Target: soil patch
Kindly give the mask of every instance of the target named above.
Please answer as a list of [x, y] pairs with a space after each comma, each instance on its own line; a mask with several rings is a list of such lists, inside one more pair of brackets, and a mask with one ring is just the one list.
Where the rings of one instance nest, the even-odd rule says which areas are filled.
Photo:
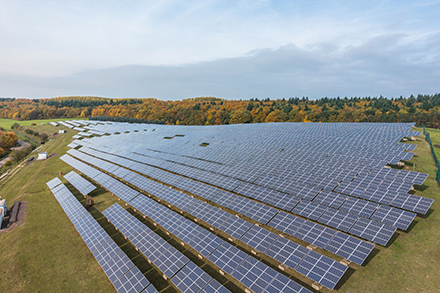
[[[24, 223], [26, 218], [26, 212], [28, 205], [28, 203], [24, 201], [20, 201], [19, 210], [17, 216], [17, 221], [11, 224], [7, 223], [6, 228], [0, 230], [0, 234], [6, 233], [18, 227]], [[6, 224], [4, 219], [2, 227], [3, 226]]]

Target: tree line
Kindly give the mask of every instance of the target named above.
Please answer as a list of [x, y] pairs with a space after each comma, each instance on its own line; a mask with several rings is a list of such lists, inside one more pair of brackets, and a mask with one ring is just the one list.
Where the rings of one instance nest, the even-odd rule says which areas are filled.
[[111, 99], [96, 97], [64, 97], [38, 100], [20, 99], [0, 99], [0, 118], [10, 118], [20, 120], [47, 119], [52, 118], [78, 118], [78, 117], [127, 122], [156, 123], [174, 125], [211, 125], [245, 123], [280, 122], [415, 122], [419, 125], [424, 124], [428, 127], [435, 128], [440, 128], [440, 94], [426, 95], [420, 95], [414, 96], [394, 98], [379, 97], [323, 98], [315, 100], [310, 100], [306, 97], [297, 97], [277, 99], [269, 99], [229, 100], [212, 97], [205, 97], [186, 99], [178, 101], [164, 101], [150, 98], [128, 99]]

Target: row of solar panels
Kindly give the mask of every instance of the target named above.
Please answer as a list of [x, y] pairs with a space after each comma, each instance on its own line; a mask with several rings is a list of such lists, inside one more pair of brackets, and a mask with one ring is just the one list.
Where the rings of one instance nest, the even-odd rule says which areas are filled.
[[[431, 199], [427, 199], [401, 192], [394, 192], [386, 189], [386, 195], [386, 197], [380, 189], [366, 192], [364, 198], [381, 203], [395, 206], [400, 208], [404, 208], [421, 213], [426, 213], [433, 201]], [[202, 172], [198, 169], [184, 170], [184, 173], [174, 170], [171, 163], [165, 164], [160, 161], [152, 161], [135, 155], [126, 156], [127, 157], [164, 168], [174, 172], [213, 184], [229, 190], [233, 189], [240, 184], [241, 181], [228, 177], [208, 172]], [[263, 175], [254, 183], [265, 186], [295, 195], [304, 193], [304, 189], [308, 188], [312, 191], [314, 191], [313, 187], [305, 184], [304, 175], [307, 171], [303, 172], [301, 170], [293, 176], [282, 179]], [[307, 176], [312, 179], [311, 185], [331, 190], [335, 188], [339, 183], [341, 178], [333, 178], [329, 177], [323, 178], [316, 184], [319, 179], [311, 175]], [[409, 174], [415, 174], [419, 181], [414, 182], [420, 184], [426, 179], [427, 174], [405, 171]], [[400, 186], [406, 186], [406, 192], [410, 189], [415, 179], [413, 177], [410, 182], [399, 181]], [[356, 197], [363, 196], [343, 189], [344, 181], [336, 190], [342, 191]], [[301, 188], [301, 191], [295, 193], [295, 188]], [[402, 206], [402, 201], [407, 201], [406, 205]], [[255, 174], [254, 179], [260, 175]], [[410, 178], [408, 176], [399, 178]]]
[[[214, 263], [220, 265], [224, 270], [246, 286], [256, 292], [311, 292], [308, 290], [250, 256], [241, 251], [207, 231], [201, 228], [196, 233], [193, 228], [191, 231], [186, 231], [179, 225], [193, 223], [176, 213], [176, 217], [172, 219], [168, 219], [167, 224], [175, 226], [175, 230], [186, 237], [186, 241], [197, 248], [204, 244], [203, 249], [204, 256], [209, 258]], [[177, 250], [171, 246], [151, 230], [117, 204], [115, 204], [103, 212], [106, 217], [151, 261], [159, 268], [164, 267], [164, 272], [167, 277], [171, 277], [171, 281], [183, 292], [198, 292], [190, 288], [199, 286], [209, 282], [211, 278], [204, 272], [193, 264], [190, 260]], [[228, 251], [232, 251], [240, 256], [239, 261], [236, 256], [231, 258], [222, 253], [223, 249]], [[185, 271], [185, 267], [189, 267], [194, 272], [187, 276], [181, 276], [177, 271]], [[218, 261], [211, 254], [217, 250]], [[248, 268], [241, 271], [240, 267], [245, 268], [250, 265], [256, 268]], [[146, 214], [158, 213], [157, 209], [149, 212]], [[141, 198], [149, 199], [141, 195], [135, 199]], [[177, 221], [172, 224], [171, 220]], [[222, 249], [218, 250], [221, 245]]]
[[[185, 166], [174, 164], [170, 162], [164, 164], [163, 162], [158, 162], [157, 165], [170, 171], [206, 182], [230, 190], [232, 190], [242, 182], [231, 178], [212, 173], [205, 172]], [[303, 198], [311, 200], [320, 190], [301, 183], [296, 184], [291, 181], [289, 182], [287, 178], [283, 181], [277, 180], [270, 177], [261, 176], [256, 182], [257, 184], [284, 192]], [[378, 197], [376, 201], [387, 204], [394, 205], [398, 207], [406, 207], [406, 208], [423, 214], [427, 212], [433, 201], [432, 199], [424, 198], [409, 194], [394, 194], [393, 201], [382, 199]], [[108, 154], [101, 153], [88, 148], [81, 149], [86, 152], [105, 159], [113, 161], [115, 157]], [[144, 170], [132, 166], [131, 168], [147, 175]], [[240, 186], [250, 186], [252, 190], [259, 189], [259, 187], [243, 184]], [[131, 156], [132, 159], [142, 160], [144, 158], [134, 155], [136, 156]], [[406, 205], [402, 206], [401, 201], [405, 201]], [[271, 193], [267, 189], [265, 193]], [[339, 196], [333, 192], [332, 195]]]
[[[293, 270], [298, 266], [299, 272], [319, 283], [332, 289], [343, 275], [347, 267], [328, 258], [320, 255], [321, 262], [316, 263], [312, 266], [306, 265], [310, 269], [303, 268], [301, 264], [296, 263], [294, 267], [292, 260], [286, 257], [289, 255], [288, 250], [298, 245], [291, 241], [265, 230], [268, 233], [279, 239], [274, 245], [275, 251], [279, 254], [276, 259], [281, 262], [292, 266]], [[202, 202], [198, 202], [199, 205], [188, 204], [187, 198], [195, 200], [187, 195], [181, 194], [184, 198], [179, 199], [181, 203], [187, 206], [192, 206], [193, 210], [188, 212], [193, 213], [199, 218], [226, 233], [236, 238], [241, 238], [245, 233], [246, 237], [240, 240], [249, 238], [253, 230], [246, 233], [252, 226], [252, 224], [218, 209]], [[176, 217], [184, 219], [184, 218], [152, 200], [140, 195], [128, 203], [150, 217], [171, 232], [189, 242], [191, 234], [176, 223], [179, 223]], [[323, 276], [316, 277], [312, 272], [316, 270], [315, 266], [322, 266], [325, 261], [328, 272]], [[172, 202], [180, 208], [186, 208], [175, 201], [170, 200], [166, 197], [161, 199]], [[197, 226], [197, 229], [204, 230], [192, 222], [185, 221], [191, 223], [193, 232]], [[365, 254], [361, 256], [365, 258], [374, 246], [370, 244], [368, 253], [367, 254], [364, 246]], [[145, 212], [145, 202], [149, 200], [149, 212]], [[286, 250], [280, 249], [276, 246], [286, 246]], [[76, 168], [81, 168], [80, 163], [72, 166]], [[155, 183], [166, 189], [171, 190], [163, 185]], [[353, 260], [358, 260], [355, 255], [353, 255]], [[259, 247], [264, 253], [267, 250]], [[147, 190], [152, 193], [157, 194], [155, 191]], [[200, 243], [200, 238], [194, 243]], [[152, 217], [151, 213], [158, 213]], [[160, 220], [167, 221], [168, 225]], [[308, 249], [303, 247], [304, 251]]]
[[[347, 235], [348, 241], [344, 241], [342, 246], [337, 247], [340, 237], [336, 237], [341, 233], [322, 226], [318, 224], [315, 224], [291, 215], [289, 215], [302, 221], [304, 228], [311, 227], [311, 231], [302, 230], [299, 232], [291, 235], [330, 251], [356, 263], [361, 265], [374, 247], [374, 245]], [[88, 157], [82, 157], [89, 162], [105, 169], [133, 185], [154, 195], [167, 201], [185, 211], [194, 204], [195, 200], [185, 194], [162, 185], [123, 168], [115, 169], [107, 169], [113, 164]], [[185, 178], [180, 182], [184, 184], [176, 184], [177, 187], [192, 193], [208, 200], [212, 200], [221, 191], [217, 188]], [[271, 208], [244, 198], [241, 198], [249, 203], [240, 211], [245, 211], [244, 214], [258, 221], [265, 223], [278, 211]], [[88, 171], [89, 166], [70, 157], [65, 158], [63, 155], [62, 159], [90, 177], [94, 176], [99, 177], [94, 173]], [[290, 218], [282, 217], [283, 221], [276, 217], [268, 224], [277, 223], [276, 228], [288, 234], [289, 229], [285, 230], [283, 226], [290, 227], [289, 222]], [[231, 230], [238, 227], [234, 227], [229, 224], [224, 226], [228, 229], [228, 233], [238, 238], [241, 231]], [[222, 228], [223, 222], [217, 223], [216, 219], [209, 218], [209, 220], [203, 217], [203, 220], [214, 226]], [[135, 196], [129, 197], [125, 194], [120, 194], [116, 193], [115, 195], [127, 201], [131, 200]], [[189, 211], [199, 218], [203, 216], [196, 209]], [[205, 204], [203, 209], [207, 210], [216, 208], [209, 205]], [[211, 211], [207, 214], [211, 217], [217, 214]], [[237, 204], [229, 207], [236, 211]], [[359, 243], [354, 247], [350, 246], [352, 243]], [[260, 211], [257, 213], [252, 213], [255, 211]], [[227, 213], [222, 211], [223, 215]], [[335, 239], [333, 243], [333, 236]]]
[[[252, 226], [252, 224], [210, 205], [206, 204], [173, 189], [180, 197], [173, 200], [165, 193], [172, 190], [164, 186], [153, 181], [147, 180], [153, 183], [144, 190], [154, 195], [159, 195], [160, 198], [184, 210], [191, 207], [188, 212], [193, 215], [235, 238], [241, 238]], [[132, 206], [141, 211], [145, 211], [140, 205], [139, 200], [150, 201], [150, 205], [154, 203], [154, 207], [150, 208], [150, 214], [144, 213], [179, 237], [186, 239], [192, 234], [185, 234], [188, 232], [175, 224], [179, 222], [174, 217], [184, 218], [152, 200], [138, 194], [136, 198], [129, 202]], [[326, 277], [322, 276], [316, 281], [328, 287], [333, 288], [342, 275], [344, 271], [337, 270], [340, 274], [336, 280], [332, 269], [330, 269], [331, 281], [328, 281]], [[72, 161], [75, 159], [68, 159], [71, 165], [81, 171], [82, 163]], [[341, 266], [346, 267], [330, 259], [325, 258], [327, 262], [337, 267]], [[172, 229], [156, 218], [159, 217], [175, 227], [177, 229]], [[106, 182], [102, 182], [105, 188], [112, 188]], [[188, 221], [193, 227], [201, 228], [193, 222]], [[151, 212], [158, 213], [157, 217], [151, 216]], [[290, 245], [298, 245], [291, 241], [287, 241], [293, 243]], [[98, 174], [93, 180], [100, 177]], [[314, 270], [314, 266], [309, 269]], [[63, 161], [66, 158], [62, 157]], [[268, 231], [268, 233], [274, 234]]]
[[[53, 193], [64, 209], [74, 225], [77, 218], [86, 217], [87, 219], [77, 229], [78, 231], [113, 284], [118, 292], [143, 292], [147, 293], [157, 292], [155, 289], [120, 249], [108, 236], [99, 225], [61, 182], [57, 177], [47, 183]], [[228, 290], [198, 267], [165, 241], [156, 235], [151, 231], [149, 241], [161, 239], [160, 245], [156, 242], [154, 247], [157, 251], [155, 257], [160, 258], [163, 262], [155, 262], [158, 268], [168, 277], [174, 276], [171, 280], [182, 292], [216, 293], [214, 292], [226, 293], [230, 291]], [[179, 266], [179, 260], [172, 257], [176, 255], [187, 260], [183, 266]], [[309, 292], [306, 290], [298, 290], [298, 292]], [[76, 214], [75, 219], [71, 218]], [[148, 229], [145, 225], [144, 229]], [[143, 245], [147, 245], [144, 241]]]
[[[226, 127], [221, 128], [221, 127], [215, 129], [220, 133], [216, 133], [217, 139], [222, 141], [222, 144], [224, 142], [225, 138], [223, 137], [221, 132], [225, 132]], [[231, 164], [231, 154], [234, 155], [235, 152], [232, 153], [230, 151], [229, 154], [226, 152], [224, 154], [226, 157], [224, 161], [223, 159], [221, 163]], [[185, 135], [189, 136], [191, 134], [186, 134], [192, 130], [193, 129], [186, 127], [188, 128], [183, 128], [186, 133]], [[290, 142], [289, 137], [284, 134], [285, 135], [281, 137], [285, 140], [287, 140], [286, 145], [289, 146], [287, 142]], [[175, 152], [176, 147], [175, 145], [171, 146], [170, 144], [169, 149], [171, 152]], [[202, 131], [198, 128], [192, 131], [193, 132], [201, 132], [203, 136], [204, 132], [205, 131]], [[175, 129], [174, 131], [178, 132], [178, 131], [182, 130], [182, 128], [170, 127], [171, 129]], [[382, 155], [388, 151], [377, 151], [377, 155]], [[365, 148], [365, 143], [361, 143], [363, 144], [359, 146], [359, 149], [364, 150]], [[335, 145], [340, 147], [346, 145], [343, 143], [337, 143], [339, 144], [335, 144]], [[309, 146], [308, 151], [310, 151], [316, 146], [313, 145]], [[246, 129], [247, 133], [248, 132], [252, 133], [252, 128], [246, 127], [250, 130]], [[235, 126], [234, 131], [239, 131], [242, 129], [236, 127]], [[160, 150], [164, 151], [168, 151], [165, 149], [161, 144], [161, 146]], [[353, 137], [351, 136], [352, 137], [347, 137], [348, 140], [353, 141]], [[289, 128], [292, 128], [296, 125], [289, 125], [288, 124]], [[210, 148], [211, 146], [212, 145], [216, 143], [214, 142], [210, 142]], [[157, 129], [159, 130], [163, 130], [165, 128], [161, 127]], [[393, 145], [387, 145], [388, 150]], [[215, 135], [214, 137], [209, 138], [214, 140], [216, 139]], [[179, 152], [181, 151], [180, 146], [179, 144], [178, 146]], [[369, 136], [371, 136], [371, 130], [369, 130]], [[400, 140], [402, 134], [399, 135], [401, 136], [396, 139]], [[110, 127], [116, 127], [116, 124], [115, 124]], [[294, 136], [293, 141], [297, 141]], [[272, 127], [276, 128], [278, 125], [274, 126]], [[152, 131], [148, 134], [151, 135]], [[226, 133], [230, 135], [230, 132]], [[246, 150], [248, 150], [248, 147], [246, 147]], [[254, 153], [252, 151], [248, 153]], [[201, 158], [205, 159], [209, 158], [205, 158], [201, 157]], [[136, 135], [138, 138], [139, 139], [138, 135]], [[371, 150], [374, 151], [374, 148]], [[173, 139], [173, 143], [174, 145], [174, 141]], [[244, 135], [246, 136], [245, 132]], [[400, 132], [403, 133], [405, 132]], [[244, 133], [239, 133], [242, 134]], [[124, 139], [126, 138], [125, 136]], [[315, 144], [318, 145], [320, 144]]]
[[85, 196], [97, 188], [87, 180], [82, 177], [73, 171], [72, 171], [67, 174], [63, 177], [70, 183], [83, 195]]
[[[287, 203], [286, 196], [269, 190], [264, 190], [254, 185], [243, 183], [233, 191], [270, 204], [295, 213], [313, 220], [317, 220], [325, 213], [323, 220], [319, 222], [340, 230], [347, 232], [360, 217], [352, 215], [345, 211], [338, 211], [323, 205], [305, 200], [300, 201], [296, 197], [287, 196]], [[371, 216], [374, 220], [392, 225], [401, 229], [406, 230], [414, 218], [415, 214], [389, 207], [358, 200], [354, 202], [349, 198], [345, 207], [342, 207], [347, 197], [335, 193], [321, 192], [318, 197], [321, 198], [321, 193], [326, 194], [327, 197], [339, 198], [339, 206], [335, 205], [335, 201], [332, 202], [334, 208], [349, 209], [351, 212], [362, 211], [361, 216], [365, 216], [365, 205], [369, 204], [370, 213], [367, 218]], [[183, 178], [163, 171], [160, 172], [166, 173], [167, 177], [161, 176], [157, 176], [157, 171], [147, 175], [171, 185], [179, 187], [177, 182]], [[81, 158], [92, 163], [94, 158], [90, 157], [75, 150], [71, 150], [69, 153]], [[103, 166], [100, 160], [93, 164]], [[95, 151], [93, 155], [101, 155], [103, 154]], [[232, 201], [236, 201], [238, 197], [235, 195]], [[282, 200], [274, 203], [275, 198]], [[217, 181], [209, 183], [218, 185]], [[380, 244], [384, 245], [385, 241], [381, 240]], [[202, 178], [201, 181], [206, 181], [206, 178]], [[318, 191], [311, 197], [315, 197]], [[232, 205], [237, 206], [237, 202]], [[308, 195], [301, 192], [302, 195]]]
[[[123, 219], [130, 222], [126, 229], [132, 229], [136, 230], [141, 224], [143, 227], [143, 232], [148, 229], [148, 241], [143, 241], [147, 239], [137, 239], [132, 241], [150, 260], [183, 292], [228, 292], [226, 289], [199, 268], [198, 268], [183, 255], [178, 251], [139, 222], [132, 216], [125, 212]], [[257, 267], [264, 266], [266, 273], [269, 272], [276, 279], [272, 282], [269, 281], [268, 288], [262, 287], [262, 276], [258, 276], [258, 279], [253, 281], [252, 288], [256, 292], [260, 292], [264, 289], [267, 292], [271, 292], [276, 289], [280, 289], [282, 293], [288, 291], [297, 292], [309, 292], [308, 290], [262, 264], [258, 262]], [[110, 219], [113, 219], [122, 215], [120, 206], [116, 204], [103, 213]], [[191, 222], [195, 226], [199, 228], [201, 233], [216, 239], [219, 245], [224, 241], [221, 239]], [[48, 183], [48, 186], [53, 187], [55, 181], [62, 182], [57, 178]], [[248, 278], [250, 273], [255, 274], [256, 271], [249, 271], [242, 278]], [[109, 215], [111, 208], [115, 209], [119, 208], [119, 211]], [[190, 234], [182, 234], [186, 236], [185, 240], [191, 240]], [[175, 219], [168, 221], [176, 225]], [[176, 214], [181, 220], [186, 218]], [[123, 227], [117, 226], [123, 232], [125, 231]], [[154, 209], [157, 213], [160, 209]], [[144, 249], [150, 249], [149, 253]], [[197, 240], [198, 245], [202, 244]], [[325, 262], [319, 265], [324, 266]], [[133, 224], [136, 220], [138, 224]], [[128, 233], [124, 233], [127, 238]]]
[[53, 194], [74, 226], [113, 285], [118, 292], [150, 292], [148, 293], [158, 292], [156, 290], [127, 256], [117, 245], [96, 221], [85, 209], [61, 181], [57, 177], [47, 183], [47, 184]]

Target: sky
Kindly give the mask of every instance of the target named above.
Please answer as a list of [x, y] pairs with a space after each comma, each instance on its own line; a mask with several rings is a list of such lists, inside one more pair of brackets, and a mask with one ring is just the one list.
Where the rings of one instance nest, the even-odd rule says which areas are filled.
[[207, 96], [231, 99], [308, 97], [315, 100], [324, 97], [407, 96], [414, 94], [434, 94], [440, 92], [440, 0], [360, 1], [331, 0], [327, 1], [207, 0], [115, 1], [0, 0], [0, 97], [47, 98], [61, 96], [96, 96], [118, 98], [153, 98], [171, 100]]

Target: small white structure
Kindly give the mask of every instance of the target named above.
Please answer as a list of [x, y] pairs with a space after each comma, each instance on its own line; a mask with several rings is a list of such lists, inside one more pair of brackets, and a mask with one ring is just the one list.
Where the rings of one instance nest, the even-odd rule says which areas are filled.
[[65, 130], [61, 129], [59, 131], [60, 134], [67, 132]]
[[48, 156], [47, 152], [42, 152], [44, 153], [39, 153], [38, 156], [37, 160], [44, 160], [48, 158]]

